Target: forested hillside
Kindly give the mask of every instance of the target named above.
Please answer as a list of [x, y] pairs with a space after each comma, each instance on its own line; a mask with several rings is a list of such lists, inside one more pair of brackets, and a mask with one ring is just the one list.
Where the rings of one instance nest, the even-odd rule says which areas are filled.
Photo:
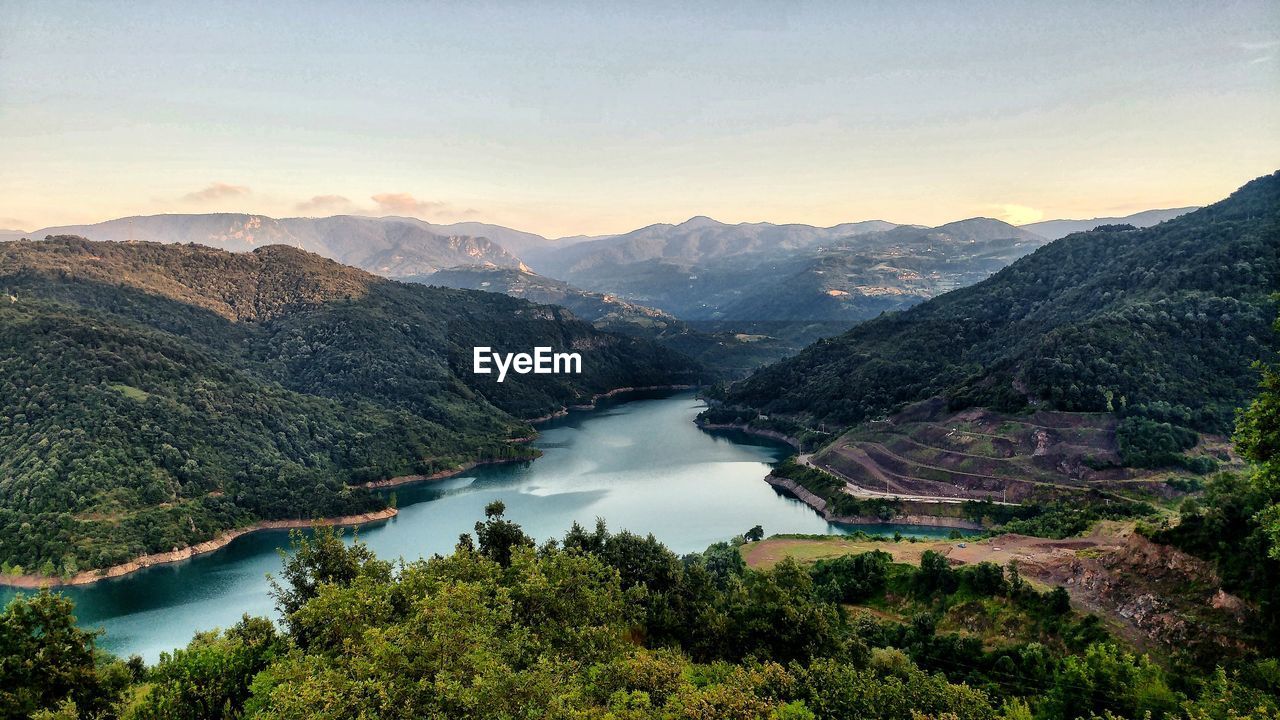
[[1010, 410], [1032, 405], [1063, 410], [1119, 412], [1218, 432], [1229, 430], [1236, 410], [1254, 394], [1257, 376], [1250, 363], [1267, 355], [1276, 343], [1268, 328], [1276, 305], [1271, 296], [1280, 286], [1280, 177], [1279, 173], [1254, 180], [1222, 202], [1148, 229], [1111, 225], [1055, 241], [977, 285], [943, 295], [907, 311], [883, 315], [767, 368], [729, 389], [725, 404], [789, 416], [810, 424], [851, 425], [923, 398], [944, 394], [954, 407], [981, 405]]
[[891, 554], [877, 549], [804, 564], [788, 557], [770, 567], [746, 567], [737, 543], [718, 542], [702, 553], [679, 557], [651, 537], [573, 527], [562, 539], [537, 546], [495, 501], [450, 555], [398, 564], [377, 557], [360, 542], [348, 547], [332, 530], [293, 535], [294, 549], [272, 589], [284, 627], [250, 616], [228, 629], [203, 633], [150, 668], [93, 653], [94, 637], [74, 627], [70, 602], [51, 593], [13, 600], [0, 615], [0, 641], [29, 662], [0, 664], [0, 718], [22, 718], [45, 709], [59, 717], [118, 717], [134, 720], [229, 718], [549, 718], [757, 720], [1031, 720], [1072, 720], [1082, 718], [1269, 720], [1277, 715], [1274, 660], [1236, 657], [1217, 670], [1188, 656], [1172, 668], [1132, 649], [1095, 616], [1075, 612], [1065, 588], [1041, 590], [1022, 578], [1016, 563], [952, 567], [942, 553], [925, 550], [914, 564], [893, 562]]
[[[390, 282], [295, 249], [277, 246], [240, 255], [198, 246], [102, 243], [67, 236], [45, 241], [0, 243], [0, 527], [5, 538], [0, 558], [10, 572], [67, 573], [115, 564], [141, 554], [184, 547], [254, 520], [339, 515], [383, 507], [384, 500], [348, 485], [402, 474], [435, 472], [472, 459], [527, 457], [530, 451], [508, 441], [531, 432], [524, 421], [615, 388], [697, 380], [697, 371], [688, 358], [637, 339], [603, 333], [563, 311], [497, 295]], [[541, 345], [582, 352], [583, 374], [513, 376], [503, 383], [471, 373], [471, 348], [478, 344], [513, 353]]]

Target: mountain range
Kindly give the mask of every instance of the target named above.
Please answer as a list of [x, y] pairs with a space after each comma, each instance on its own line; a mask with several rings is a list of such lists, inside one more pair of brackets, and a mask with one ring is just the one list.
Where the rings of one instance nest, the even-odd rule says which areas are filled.
[[[397, 276], [427, 273], [442, 268], [463, 265], [486, 265], [521, 268], [520, 260], [495, 241], [486, 237], [452, 232], [451, 226], [437, 226], [410, 218], [372, 218], [356, 216], [277, 219], [259, 215], [233, 213], [156, 215], [122, 218], [91, 225], [46, 228], [28, 235], [37, 239], [50, 235], [75, 235], [103, 241], [130, 242], [196, 243], [238, 253], [273, 244], [288, 245], [385, 276]], [[519, 231], [508, 231], [507, 240], [518, 242]]]
[[[28, 235], [77, 234], [100, 240], [196, 243], [233, 251], [245, 251], [271, 244], [291, 245], [381, 275], [450, 286], [493, 290], [566, 306], [599, 327], [680, 342], [683, 350], [733, 374], [793, 353], [818, 338], [832, 336], [882, 312], [903, 309], [952, 289], [975, 283], [1048, 241], [1034, 229], [1053, 235], [1070, 226], [1125, 223], [1149, 224], [1183, 212], [1179, 209], [1151, 211], [1123, 218], [1038, 223], [1020, 228], [989, 218], [972, 218], [931, 228], [872, 221], [817, 227], [799, 224], [725, 223], [699, 216], [679, 224], [657, 224], [615, 236], [555, 238], [479, 222], [435, 224], [411, 217], [274, 218], [245, 214], [162, 215], [116, 219], [93, 225], [47, 228]], [[443, 269], [453, 272], [430, 281], [424, 278]], [[27, 236], [0, 232], [0, 239]]]
[[1236, 410], [1255, 393], [1257, 378], [1250, 364], [1275, 350], [1270, 324], [1277, 308], [1273, 293], [1280, 284], [1280, 172], [1252, 181], [1223, 201], [1143, 230], [1129, 225], [1107, 225], [1051, 242], [979, 283], [932, 299], [908, 310], [871, 319], [838, 336], [821, 341], [733, 386], [724, 398], [725, 405], [792, 419], [802, 425], [848, 426], [884, 415], [910, 402], [943, 395], [953, 408], [977, 405], [1012, 410], [1033, 407], [1075, 411], [1110, 411], [1217, 432], [1230, 430]]
[[527, 254], [526, 260], [543, 273], [568, 279], [578, 277], [602, 266], [627, 265], [652, 260], [659, 260], [679, 265], [692, 265], [750, 253], [781, 252], [811, 247], [819, 243], [871, 231], [891, 229], [895, 224], [882, 221], [854, 222], [823, 228], [800, 224], [743, 223], [726, 224], [704, 216], [697, 216], [677, 225], [660, 223], [619, 235], [579, 242], [566, 246], [545, 247]]
[[[386, 501], [357, 485], [399, 475], [438, 473], [471, 461], [530, 458], [533, 451], [512, 442], [533, 432], [525, 420], [555, 412], [616, 388], [699, 381], [700, 368], [686, 357], [642, 339], [602, 332], [562, 309], [499, 295], [392, 281], [291, 247], [273, 245], [238, 254], [196, 245], [97, 242], [66, 236], [45, 240], [0, 243], [0, 536], [0, 563], [70, 574], [208, 540], [226, 530], [262, 520], [346, 515], [385, 507]], [[529, 375], [505, 384], [471, 371], [472, 348], [480, 344], [502, 352], [527, 352], [536, 345], [582, 352], [582, 374]]]
[[[808, 236], [813, 245], [788, 250], [743, 251], [701, 262], [666, 257], [624, 262], [610, 259], [580, 270], [564, 269], [568, 281], [590, 290], [611, 292], [634, 302], [656, 307], [687, 320], [741, 323], [837, 323], [836, 331], [888, 310], [900, 309], [950, 289], [975, 282], [1048, 241], [1033, 233], [993, 219], [975, 218], [933, 228], [898, 226], [818, 241]], [[594, 243], [583, 243], [560, 251], [569, 255]]]
[[1073, 233], [1088, 231], [1103, 225], [1132, 225], [1139, 228], [1149, 227], [1199, 209], [1198, 205], [1180, 208], [1147, 210], [1126, 216], [1096, 218], [1088, 220], [1073, 220], [1067, 219], [1043, 221], [1027, 224], [1021, 227], [1051, 240], [1060, 238]]

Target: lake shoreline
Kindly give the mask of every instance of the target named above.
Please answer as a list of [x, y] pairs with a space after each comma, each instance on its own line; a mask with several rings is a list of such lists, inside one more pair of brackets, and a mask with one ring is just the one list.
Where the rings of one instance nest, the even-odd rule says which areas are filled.
[[729, 430], [742, 432], [747, 434], [771, 439], [785, 443], [799, 452], [802, 450], [800, 441], [781, 432], [754, 428], [745, 423], [738, 424], [728, 423], [711, 423], [695, 420], [695, 424], [699, 427], [706, 430]]
[[877, 516], [840, 516], [832, 514], [827, 508], [827, 502], [793, 480], [770, 473], [764, 480], [773, 487], [784, 491], [807, 505], [830, 523], [856, 525], [912, 525], [924, 527], [935, 527], [965, 530], [984, 530], [983, 524], [970, 520], [960, 518], [937, 515], [917, 514], [897, 515], [889, 519], [884, 519]]
[[150, 567], [179, 562], [219, 550], [238, 538], [253, 533], [268, 530], [297, 529], [307, 528], [314, 525], [352, 527], [385, 522], [396, 516], [398, 509], [389, 507], [381, 510], [361, 514], [324, 518], [297, 519], [260, 521], [247, 526], [224, 532], [212, 539], [167, 552], [146, 554], [128, 562], [106, 568], [82, 571], [68, 578], [29, 574], [0, 576], [0, 585], [19, 588], [32, 589], [90, 585], [101, 581], [122, 577]]
[[658, 391], [676, 391], [697, 389], [700, 385], [688, 384], [661, 385], [617, 388], [604, 392], [594, 394], [588, 403], [563, 406], [558, 410], [525, 421], [534, 425], [539, 424], [568, 415], [571, 411], [587, 411], [597, 409], [598, 401], [626, 393], [635, 392]]
[[[367, 489], [381, 489], [437, 481], [454, 477], [481, 466], [519, 463], [535, 461], [539, 456], [518, 458], [491, 458], [466, 462], [453, 468], [443, 470], [427, 475], [407, 475], [367, 482], [356, 486]], [[530, 439], [520, 439], [519, 442], [528, 442]]]
[[[91, 585], [101, 581], [122, 577], [150, 567], [178, 562], [220, 550], [239, 537], [264, 530], [301, 529], [313, 526], [356, 526], [385, 522], [398, 514], [397, 508], [390, 507], [362, 514], [322, 518], [259, 521], [250, 525], [225, 531], [209, 540], [166, 552], [145, 554], [127, 562], [106, 568], [81, 571], [68, 578], [27, 573], [20, 575], [0, 575], [0, 587], [34, 589]], [[442, 480], [462, 474], [480, 466], [528, 462], [535, 460], [536, 456], [517, 458], [489, 458], [472, 461], [427, 475], [408, 475], [368, 482], [351, 486], [368, 489], [383, 489]], [[668, 385], [617, 388], [593, 395], [589, 404], [569, 405], [554, 413], [526, 421], [535, 424], [566, 415], [571, 411], [595, 409], [597, 401], [630, 392], [696, 389], [696, 385], [674, 384]], [[529, 436], [513, 439], [511, 443], [529, 443], [537, 438], [537, 432]]]

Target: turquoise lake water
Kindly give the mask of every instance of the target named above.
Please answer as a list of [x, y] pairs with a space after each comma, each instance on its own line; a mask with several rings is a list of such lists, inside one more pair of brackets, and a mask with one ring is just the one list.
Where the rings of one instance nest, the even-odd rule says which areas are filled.
[[[613, 529], [653, 534], [677, 553], [698, 551], [761, 524], [767, 533], [842, 534], [857, 530], [890, 535], [945, 537], [949, 530], [889, 525], [858, 527], [832, 525], [797, 500], [780, 494], [763, 481], [771, 465], [790, 454], [789, 447], [743, 434], [705, 431], [693, 425], [693, 417], [705, 406], [688, 392], [616, 402], [545, 423], [535, 444], [545, 455], [529, 464], [487, 466], [443, 481], [396, 488], [400, 514], [385, 524], [363, 528], [358, 536], [383, 558], [415, 558], [451, 551], [460, 533], [470, 531], [487, 503], [498, 498], [506, 504], [508, 516], [538, 540], [562, 536], [575, 520], [591, 528], [599, 516]], [[106, 630], [100, 645], [120, 655], [138, 653], [152, 663], [162, 651], [187, 644], [194, 632], [234, 624], [244, 612], [275, 617], [265, 575], [281, 568], [277, 549], [289, 544], [286, 531], [265, 531], [240, 537], [221, 550], [182, 562], [150, 568], [122, 578], [61, 590], [76, 601], [80, 624]], [[0, 588], [0, 599], [7, 599], [15, 591]]]

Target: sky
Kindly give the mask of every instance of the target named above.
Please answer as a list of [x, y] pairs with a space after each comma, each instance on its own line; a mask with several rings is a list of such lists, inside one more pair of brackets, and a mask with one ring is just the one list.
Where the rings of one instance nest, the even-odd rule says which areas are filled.
[[703, 214], [727, 222], [797, 222], [821, 225], [875, 219], [932, 225], [976, 215], [1023, 223], [1052, 218], [1086, 218], [1214, 202], [1254, 177], [1280, 169], [1280, 2], [813, 2], [560, 3], [556, 2], [198, 2], [0, 0], [0, 228], [27, 230], [139, 214], [235, 211], [277, 216], [412, 215], [436, 222], [482, 220], [551, 236], [614, 233]]

